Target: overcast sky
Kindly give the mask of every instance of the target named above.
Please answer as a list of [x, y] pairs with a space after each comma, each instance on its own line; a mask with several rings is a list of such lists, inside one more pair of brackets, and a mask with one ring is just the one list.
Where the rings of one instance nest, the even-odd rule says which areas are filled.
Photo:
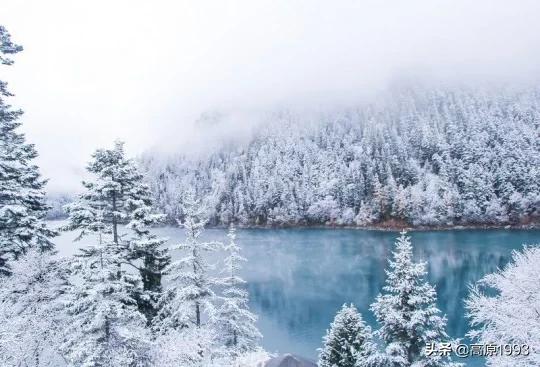
[[537, 80], [540, 64], [540, 1], [455, 0], [395, 1], [297, 1], [293, 0], [199, 1], [77, 1], [71, 0], [45, 1], [1, 0], [0, 21], [26, 50], [16, 56], [14, 67], [0, 67], [0, 79], [9, 81], [11, 90], [17, 95], [11, 102], [26, 111], [22, 121], [29, 140], [35, 143], [40, 153], [39, 163], [45, 176], [51, 178], [50, 189], [56, 191], [77, 189], [81, 173], [90, 153], [97, 147], [110, 145], [115, 138], [126, 140], [129, 153], [137, 154], [151, 147], [160, 146], [179, 150], [194, 139], [193, 121], [204, 111], [230, 111], [238, 120], [226, 134], [240, 133], [250, 126], [251, 117], [261, 110], [284, 105], [312, 106], [353, 103], [372, 91], [382, 89], [395, 78], [418, 78], [510, 81]]

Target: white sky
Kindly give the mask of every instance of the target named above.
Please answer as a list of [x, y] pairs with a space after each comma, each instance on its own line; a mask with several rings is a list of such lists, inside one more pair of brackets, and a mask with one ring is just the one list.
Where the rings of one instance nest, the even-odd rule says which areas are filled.
[[351, 104], [370, 91], [381, 89], [394, 78], [447, 78], [461, 80], [537, 80], [540, 66], [540, 1], [502, 0], [349, 1], [291, 0], [96, 1], [54, 0], [44, 1], [0, 0], [0, 24], [6, 25], [14, 40], [25, 47], [13, 67], [0, 67], [0, 79], [10, 81], [10, 90], [17, 94], [11, 103], [26, 110], [23, 121], [29, 140], [35, 143], [40, 153], [39, 163], [45, 176], [51, 178], [50, 189], [56, 191], [77, 189], [84, 165], [94, 148], [110, 145], [115, 138], [126, 140], [129, 153], [136, 154], [155, 146], [180, 150], [196, 138], [192, 122], [204, 111], [232, 111], [237, 121], [227, 127], [225, 134], [235, 134], [247, 129], [255, 112], [275, 106]]

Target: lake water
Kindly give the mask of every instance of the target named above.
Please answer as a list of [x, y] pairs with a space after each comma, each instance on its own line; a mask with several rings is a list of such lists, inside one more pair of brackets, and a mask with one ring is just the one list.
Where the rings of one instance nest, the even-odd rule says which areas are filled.
[[[355, 304], [370, 325], [377, 327], [369, 306], [384, 285], [386, 265], [398, 232], [370, 231], [346, 229], [238, 229], [238, 241], [249, 261], [243, 269], [243, 276], [248, 282], [252, 310], [259, 315], [259, 327], [264, 336], [263, 345], [270, 352], [291, 352], [314, 359], [321, 344], [321, 339], [338, 309], [346, 302]], [[411, 232], [416, 259], [428, 261], [428, 280], [436, 287], [439, 307], [448, 318], [448, 333], [453, 337], [463, 337], [469, 328], [464, 314], [463, 300], [468, 294], [468, 286], [485, 275], [502, 267], [510, 260], [512, 250], [521, 248], [523, 244], [540, 243], [540, 230], [455, 230], [443, 231]], [[64, 233], [57, 241], [60, 252], [68, 256], [77, 250], [71, 241], [75, 236], [71, 233]], [[172, 243], [179, 241], [183, 238], [182, 229], [169, 227], [158, 229], [158, 233], [169, 238]], [[225, 240], [225, 230], [211, 229], [205, 232], [205, 238]], [[480, 360], [469, 360], [468, 366], [482, 365]]]

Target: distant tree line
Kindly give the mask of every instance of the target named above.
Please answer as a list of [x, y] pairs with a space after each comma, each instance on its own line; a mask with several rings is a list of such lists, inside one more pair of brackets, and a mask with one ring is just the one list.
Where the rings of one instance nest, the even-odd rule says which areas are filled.
[[248, 144], [216, 148], [204, 156], [180, 155], [164, 158], [158, 154], [148, 152], [140, 160], [149, 177], [155, 201], [171, 220], [181, 215], [181, 194], [188, 187], [212, 201], [210, 224], [273, 225], [365, 225], [395, 222], [415, 225], [438, 226], [469, 224], [516, 224], [537, 221], [540, 214], [540, 89], [511, 90], [458, 88], [434, 89], [416, 87], [412, 88], [398, 88], [381, 102], [335, 113], [322, 114], [311, 123], [304, 123], [302, 114], [277, 112]]

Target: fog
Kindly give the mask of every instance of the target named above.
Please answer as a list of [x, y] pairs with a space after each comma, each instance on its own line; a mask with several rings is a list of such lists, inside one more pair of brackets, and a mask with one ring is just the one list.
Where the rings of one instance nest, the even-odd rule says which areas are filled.
[[[396, 80], [427, 80], [431, 82], [506, 83], [537, 82], [540, 65], [540, 2], [483, 0], [471, 1], [287, 1], [283, 0], [265, 1], [46, 1], [4, 0], [0, 6], [0, 21], [25, 50], [16, 56], [14, 66], [0, 68], [0, 79], [7, 80], [16, 96], [10, 103], [25, 110], [23, 130], [40, 151], [39, 161], [43, 174], [50, 179], [50, 191], [75, 191], [89, 156], [96, 147], [109, 146], [117, 138], [125, 140], [130, 154], [139, 154], [148, 149], [181, 151], [215, 144], [220, 136], [248, 136], [261, 115], [276, 108], [316, 109], [352, 105], [381, 91]], [[212, 129], [212, 139], [207, 139], [196, 127], [202, 113], [206, 116], [225, 116], [225, 123]]]

